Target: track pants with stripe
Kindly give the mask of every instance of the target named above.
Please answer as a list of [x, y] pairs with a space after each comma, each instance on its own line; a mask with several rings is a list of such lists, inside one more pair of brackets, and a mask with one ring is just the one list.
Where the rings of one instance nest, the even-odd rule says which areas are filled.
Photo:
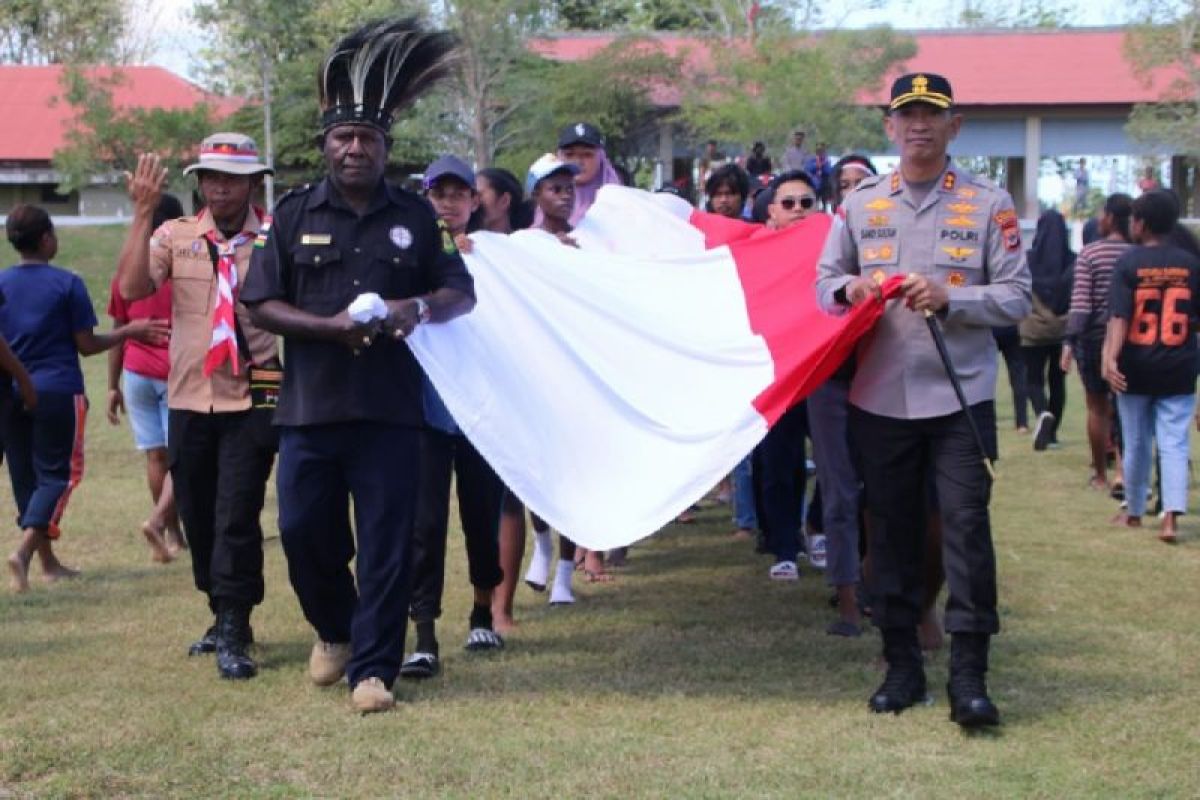
[[25, 411], [18, 400], [9, 404], [4, 427], [4, 444], [20, 527], [44, 529], [52, 539], [59, 537], [59, 526], [72, 491], [82, 478], [84, 465], [84, 440], [87, 400], [83, 394], [39, 392], [37, 405], [33, 412]]

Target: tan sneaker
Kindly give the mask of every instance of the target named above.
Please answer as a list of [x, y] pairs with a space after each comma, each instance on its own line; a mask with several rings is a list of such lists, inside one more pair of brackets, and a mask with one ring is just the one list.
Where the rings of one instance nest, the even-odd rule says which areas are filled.
[[330, 686], [341, 680], [345, 673], [346, 667], [351, 655], [351, 648], [349, 643], [328, 643], [318, 640], [314, 645], [310, 654], [309, 667], [310, 678], [316, 686]]
[[354, 688], [352, 695], [352, 702], [356, 709], [364, 713], [370, 713], [387, 711], [394, 707], [395, 699], [392, 693], [378, 677], [369, 677], [359, 682]]

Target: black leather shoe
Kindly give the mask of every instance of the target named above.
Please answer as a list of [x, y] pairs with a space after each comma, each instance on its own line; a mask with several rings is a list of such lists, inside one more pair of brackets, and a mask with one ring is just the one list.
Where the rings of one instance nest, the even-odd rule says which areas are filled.
[[216, 634], [216, 627], [215, 624], [207, 629], [200, 639], [194, 642], [189, 646], [188, 653], [189, 657], [194, 656], [205, 655], [214, 653], [217, 649]]
[[248, 609], [233, 607], [221, 608], [217, 618], [216, 658], [219, 675], [225, 679], [239, 680], [253, 678], [257, 673], [257, 665], [247, 652], [251, 642]]

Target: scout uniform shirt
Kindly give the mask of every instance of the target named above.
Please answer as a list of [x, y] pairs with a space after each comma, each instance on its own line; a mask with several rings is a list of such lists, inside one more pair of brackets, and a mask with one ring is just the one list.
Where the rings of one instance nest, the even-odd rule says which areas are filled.
[[[150, 277], [156, 289], [171, 280], [172, 326], [169, 348], [168, 406], [172, 409], [203, 413], [244, 411], [250, 409], [249, 366], [243, 355], [239, 357], [239, 373], [234, 375], [228, 359], [206, 378], [202, 369], [212, 340], [214, 311], [217, 293], [216, 270], [205, 235], [215, 227], [211, 215], [203, 210], [199, 215], [166, 221], [150, 238]], [[279, 357], [275, 335], [254, 327], [244, 306], [239, 302], [236, 308], [238, 322], [254, 364], [265, 364]], [[255, 241], [253, 235], [235, 250], [239, 282], [244, 281]], [[266, 215], [252, 207], [243, 226], [246, 232], [257, 234]]]
[[[939, 313], [950, 357], [970, 405], [992, 399], [998, 360], [991, 327], [1015, 324], [1031, 310], [1031, 283], [1012, 200], [1007, 193], [983, 179], [964, 172], [949, 164], [920, 203], [898, 172], [866, 179], [845, 201], [846, 221], [832, 230], [818, 264], [817, 299], [826, 311], [844, 312], [844, 288], [856, 275], [868, 276], [880, 284], [893, 275], [922, 274], [947, 286], [950, 304]], [[869, 413], [895, 418], [915, 419], [945, 416], [961, 409], [922, 314], [908, 309], [902, 300], [892, 300], [874, 330], [859, 345], [857, 370], [851, 387], [850, 402]]]

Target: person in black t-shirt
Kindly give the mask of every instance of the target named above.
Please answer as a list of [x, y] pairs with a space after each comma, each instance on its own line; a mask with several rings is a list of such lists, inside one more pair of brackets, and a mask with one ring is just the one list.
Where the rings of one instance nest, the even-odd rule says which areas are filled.
[[1144, 194], [1133, 202], [1132, 236], [1140, 246], [1123, 255], [1114, 268], [1109, 298], [1110, 315], [1102, 357], [1104, 377], [1118, 396], [1118, 408], [1125, 440], [1124, 460], [1127, 508], [1114, 519], [1115, 523], [1139, 528], [1145, 510], [1152, 441], [1157, 441], [1161, 479], [1162, 522], [1159, 539], [1172, 544], [1177, 538], [1177, 517], [1186, 512], [1189, 447], [1189, 425], [1196, 406], [1195, 393], [1197, 374], [1197, 297], [1200, 292], [1200, 258], [1169, 244], [1166, 238], [1178, 220], [1178, 204], [1173, 196], [1161, 190]]

